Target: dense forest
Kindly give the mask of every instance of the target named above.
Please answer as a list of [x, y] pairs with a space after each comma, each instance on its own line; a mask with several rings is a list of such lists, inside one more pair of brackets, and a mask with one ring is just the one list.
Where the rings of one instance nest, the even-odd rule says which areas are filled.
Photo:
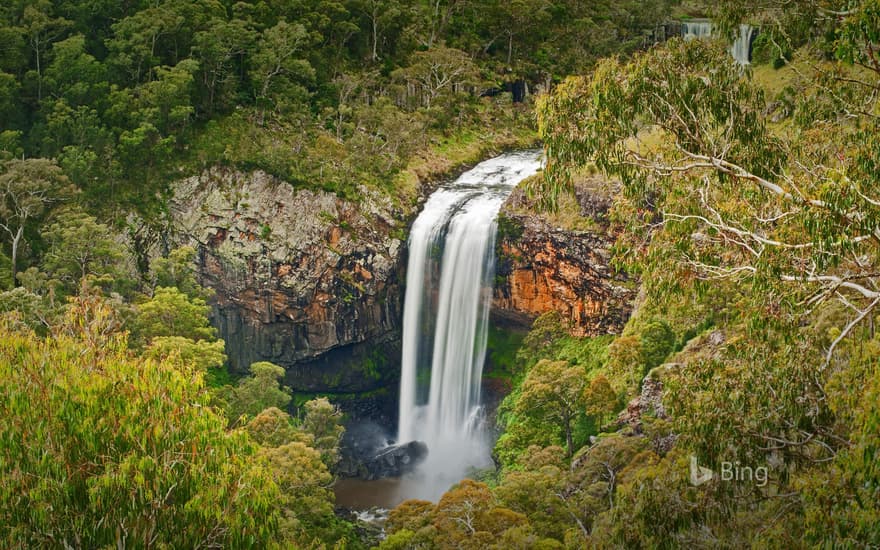
[[[880, 344], [874, 326], [879, 304], [880, 184], [880, 4], [875, 0], [721, 0], [717, 2], [532, 0], [134, 0], [8, 0], [0, 8], [0, 539], [4, 547], [579, 548], [875, 547], [880, 544]], [[390, 512], [381, 535], [335, 509], [333, 492], [345, 417], [330, 398], [292, 396], [282, 366], [256, 361], [244, 377], [227, 370], [227, 346], [212, 322], [213, 291], [198, 274], [196, 248], [168, 240], [169, 201], [179, 180], [218, 166], [265, 173], [295, 188], [326, 192], [356, 205], [375, 192], [394, 204], [417, 204], [414, 178], [478, 160], [492, 150], [543, 145], [547, 169], [525, 183], [534, 216], [605, 232], [615, 240], [611, 264], [639, 293], [622, 333], [574, 336], [563, 315], [549, 310], [493, 360], [510, 390], [497, 411], [496, 466], [454, 486], [437, 502], [408, 500]], [[568, 211], [572, 191], [585, 179], [600, 180], [611, 210], [601, 223]], [[707, 40], [658, 40], [659, 25], [708, 16], [719, 31]], [[728, 49], [743, 22], [759, 28], [749, 66], [735, 64]], [[715, 471], [714, 480], [693, 480], [698, 463]]]

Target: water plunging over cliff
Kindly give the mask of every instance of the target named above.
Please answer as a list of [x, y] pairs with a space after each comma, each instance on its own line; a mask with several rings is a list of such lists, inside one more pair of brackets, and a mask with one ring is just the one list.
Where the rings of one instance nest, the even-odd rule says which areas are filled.
[[494, 247], [497, 215], [504, 201], [519, 182], [538, 171], [541, 162], [539, 151], [506, 154], [482, 163], [432, 194], [414, 223], [409, 238], [409, 253], [404, 313], [402, 371], [398, 442], [421, 440], [428, 445], [429, 455], [419, 472], [418, 494], [407, 496], [435, 499], [452, 484], [467, 474], [468, 467], [484, 466], [490, 456], [479, 425], [480, 382], [485, 355], [488, 317], [494, 274]]
[[750, 25], [742, 23], [739, 27], [740, 33], [734, 42], [730, 52], [739, 65], [746, 65], [750, 64], [751, 58], [751, 45], [756, 29]]
[[691, 21], [682, 23], [682, 34], [685, 40], [709, 38], [712, 34], [712, 25], [710, 21], [706, 20], [702, 20], [700, 21]]

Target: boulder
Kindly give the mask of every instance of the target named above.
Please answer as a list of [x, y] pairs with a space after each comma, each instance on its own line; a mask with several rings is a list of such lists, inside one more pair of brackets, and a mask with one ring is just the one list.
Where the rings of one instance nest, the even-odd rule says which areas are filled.
[[398, 477], [411, 472], [427, 457], [428, 451], [427, 445], [420, 441], [412, 441], [408, 443], [389, 445], [364, 456], [344, 455], [337, 467], [337, 474], [349, 477], [356, 477], [367, 480], [373, 480], [392, 477]]

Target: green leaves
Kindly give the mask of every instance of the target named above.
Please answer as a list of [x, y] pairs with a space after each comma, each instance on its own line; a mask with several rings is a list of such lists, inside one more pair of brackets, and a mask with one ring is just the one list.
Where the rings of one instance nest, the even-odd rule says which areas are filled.
[[201, 297], [191, 298], [174, 287], [157, 287], [151, 299], [139, 305], [133, 328], [133, 336], [138, 345], [144, 346], [157, 336], [179, 336], [196, 341], [206, 339], [215, 339], [216, 331], [208, 322], [209, 307]]
[[250, 76], [254, 84], [254, 94], [263, 111], [270, 110], [280, 113], [294, 105], [305, 100], [308, 93], [307, 88], [315, 77], [311, 64], [303, 57], [311, 39], [306, 30], [301, 24], [288, 22], [281, 20], [274, 26], [264, 31], [258, 42], [257, 49], [253, 59]]
[[86, 546], [112, 545], [118, 540], [137, 541], [150, 540], [159, 545], [190, 547], [211, 540], [232, 546], [248, 544], [266, 545], [274, 538], [278, 521], [277, 488], [256, 457], [256, 448], [240, 433], [226, 433], [224, 420], [207, 407], [200, 376], [170, 363], [132, 358], [121, 336], [96, 346], [80, 337], [58, 333], [49, 341], [12, 331], [4, 324], [0, 331], [0, 441], [0, 538], [8, 546], [40, 546], [75, 540]]
[[281, 367], [268, 362], [256, 362], [249, 367], [253, 376], [242, 378], [236, 386], [226, 386], [218, 389], [216, 397], [226, 412], [230, 425], [236, 425], [249, 418], [253, 418], [265, 410], [273, 407], [284, 410], [292, 398], [289, 389], [281, 386], [280, 382], [285, 374], [285, 370]]

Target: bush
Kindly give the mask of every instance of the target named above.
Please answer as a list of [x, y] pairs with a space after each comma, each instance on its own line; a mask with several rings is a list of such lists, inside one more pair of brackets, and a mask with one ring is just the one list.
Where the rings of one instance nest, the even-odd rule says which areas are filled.
[[97, 340], [73, 329], [45, 340], [27, 332], [16, 332], [0, 322], [0, 480], [0, 542], [7, 548], [68, 546], [99, 547], [139, 545], [146, 541], [158, 547], [196, 547], [206, 542], [227, 547], [267, 546], [275, 537], [279, 519], [278, 490], [257, 457], [257, 449], [243, 432], [225, 432], [226, 422], [208, 405], [200, 374], [163, 361], [135, 358], [129, 353], [123, 334]]

